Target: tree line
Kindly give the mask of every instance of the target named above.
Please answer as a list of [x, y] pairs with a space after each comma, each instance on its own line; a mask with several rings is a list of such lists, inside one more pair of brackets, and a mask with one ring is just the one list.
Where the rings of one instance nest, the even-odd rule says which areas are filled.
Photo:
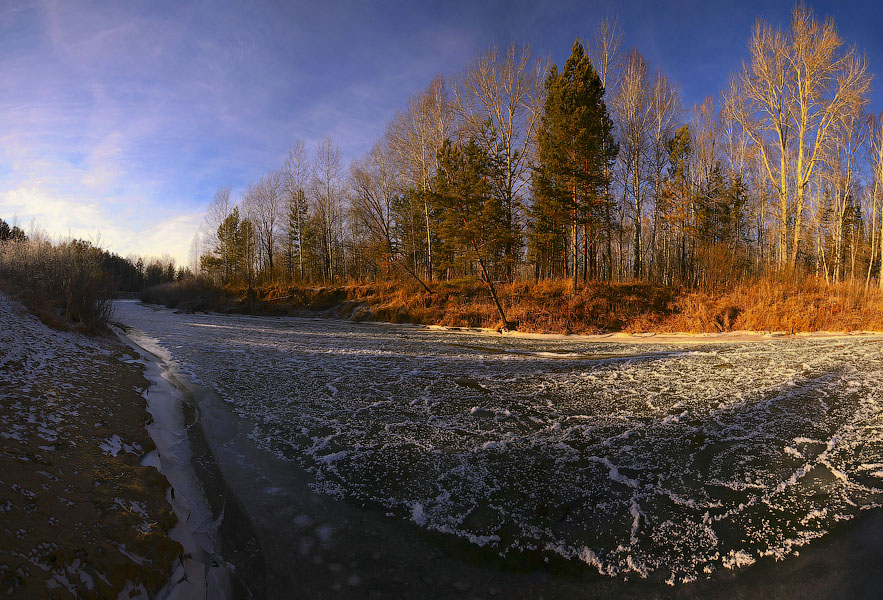
[[151, 287], [192, 278], [194, 273], [187, 267], [177, 267], [171, 257], [145, 259], [137, 256], [122, 257], [87, 240], [75, 239], [52, 241], [36, 224], [32, 224], [28, 234], [16, 224], [11, 225], [0, 217], [0, 289], [19, 298], [40, 316], [48, 318], [50, 323], [58, 324], [58, 317], [91, 331], [102, 330], [112, 316], [111, 300], [121, 294], [138, 292]]
[[134, 293], [149, 287], [193, 277], [193, 272], [188, 266], [177, 266], [174, 258], [168, 256], [147, 258], [133, 255], [124, 257], [102, 248], [88, 240], [76, 239], [54, 242], [35, 224], [30, 236], [16, 224], [11, 225], [0, 217], [0, 269], [15, 264], [25, 273], [36, 269], [37, 263], [45, 262], [47, 256], [55, 255], [72, 257], [89, 266], [97, 275], [106, 296], [110, 298], [119, 293]]
[[634, 49], [623, 51], [617, 22], [604, 19], [589, 39], [575, 41], [569, 58], [560, 68], [519, 42], [487, 50], [454, 77], [437, 77], [398, 111], [369, 152], [345, 167], [333, 139], [322, 140], [310, 154], [302, 140], [292, 144], [282, 165], [247, 186], [237, 202], [230, 187], [220, 188], [209, 205], [204, 228], [194, 240], [192, 256], [196, 270], [221, 285], [263, 286], [275, 283], [325, 283], [408, 278], [431, 292], [433, 280], [479, 277], [495, 297], [494, 282], [567, 277], [571, 282], [644, 280], [669, 285], [712, 287], [773, 273], [811, 273], [831, 283], [851, 279], [883, 286], [883, 117], [867, 114], [871, 76], [864, 57], [841, 37], [831, 19], [819, 20], [810, 9], [798, 4], [786, 29], [759, 21], [751, 33], [744, 62], [721, 93], [689, 108], [683, 107], [677, 86]]

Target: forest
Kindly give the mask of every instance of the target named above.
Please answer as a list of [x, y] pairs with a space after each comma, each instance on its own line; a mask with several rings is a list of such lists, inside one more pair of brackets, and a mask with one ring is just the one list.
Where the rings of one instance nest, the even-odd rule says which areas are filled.
[[811, 275], [833, 285], [844, 280], [883, 286], [880, 255], [883, 248], [883, 119], [867, 112], [872, 77], [863, 54], [840, 36], [832, 20], [819, 20], [809, 8], [797, 6], [786, 29], [759, 21], [750, 35], [745, 62], [724, 90], [691, 107], [682, 106], [677, 85], [635, 50], [623, 50], [617, 21], [603, 20], [589, 39], [576, 41], [567, 62], [559, 68], [520, 43], [489, 49], [454, 76], [438, 76], [399, 110], [368, 154], [345, 167], [333, 139], [322, 140], [311, 154], [301, 140], [293, 143], [283, 164], [249, 185], [236, 203], [229, 187], [221, 187], [208, 208], [205, 227], [193, 244], [197, 271], [220, 285], [256, 286], [409, 279], [429, 291], [433, 281], [477, 276], [492, 291], [498, 282], [567, 278], [574, 290], [588, 282], [645, 281], [668, 286], [708, 289], [769, 276]]
[[587, 39], [575, 41], [568, 60], [560, 67], [519, 42], [487, 50], [454, 75], [438, 75], [399, 110], [368, 153], [345, 166], [336, 142], [328, 137], [310, 149], [303, 140], [293, 141], [282, 164], [247, 185], [238, 199], [223, 181], [207, 208], [204, 225], [192, 240], [192, 267], [176, 271], [173, 264], [114, 266], [115, 288], [127, 290], [198, 276], [203, 285], [249, 293], [268, 288], [385, 283], [432, 295], [443, 282], [480, 281], [504, 325], [509, 324], [500, 287], [565, 283], [570, 292], [625, 283], [710, 292], [774, 282], [790, 286], [875, 291], [883, 287], [883, 116], [868, 113], [872, 76], [863, 53], [840, 36], [832, 19], [819, 19], [810, 8], [798, 4], [785, 28], [759, 20], [750, 33], [744, 62], [725, 87], [689, 108], [681, 103], [678, 86], [634, 49], [623, 49], [618, 22], [604, 19]]
[[194, 273], [187, 267], [175, 267], [175, 261], [168, 257], [145, 260], [135, 256], [125, 258], [102, 248], [88, 240], [76, 239], [53, 242], [39, 226], [32, 224], [30, 234], [16, 224], [11, 225], [0, 217], [0, 291], [13, 294], [26, 303], [37, 314], [53, 326], [66, 327], [65, 323], [72, 323], [92, 332], [102, 329], [111, 316], [111, 300], [124, 294], [139, 292], [149, 287], [192, 278]]

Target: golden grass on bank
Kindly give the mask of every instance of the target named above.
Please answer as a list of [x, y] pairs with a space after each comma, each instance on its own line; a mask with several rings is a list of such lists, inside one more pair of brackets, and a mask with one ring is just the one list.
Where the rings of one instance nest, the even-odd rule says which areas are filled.
[[768, 277], [752, 282], [739, 284], [727, 291], [711, 293], [696, 291], [681, 294], [671, 315], [658, 324], [658, 331], [712, 332], [737, 330], [801, 332], [830, 331], [883, 330], [883, 292], [876, 286], [865, 287], [863, 283], [851, 282], [829, 285], [815, 278], [808, 278], [797, 283]]
[[[611, 332], [674, 332], [707, 333], [740, 330], [800, 332], [827, 331], [883, 330], [883, 292], [873, 286], [867, 289], [861, 283], [828, 284], [813, 278], [804, 278], [797, 282], [785, 277], [772, 276], [714, 291], [688, 290], [642, 282], [611, 283], [583, 282], [574, 294], [569, 280], [520, 281], [501, 285], [498, 290], [509, 320], [516, 323], [519, 331], [585, 334]], [[405, 323], [434, 324], [455, 327], [498, 327], [501, 321], [486, 288], [478, 281], [466, 279], [432, 283], [432, 295], [411, 282], [356, 282], [331, 286], [293, 286], [279, 283], [256, 290], [250, 299], [243, 289], [212, 290], [203, 284], [172, 284], [148, 293], [149, 300], [190, 310], [216, 310], [270, 314], [299, 314], [309, 311], [339, 318]]]

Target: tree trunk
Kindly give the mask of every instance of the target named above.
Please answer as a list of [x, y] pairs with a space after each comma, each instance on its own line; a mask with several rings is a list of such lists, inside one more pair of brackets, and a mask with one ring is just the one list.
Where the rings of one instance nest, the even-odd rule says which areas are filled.
[[513, 329], [512, 325], [508, 320], [501, 304], [498, 298], [495, 287], [489, 275], [483, 260], [481, 257], [474, 239], [471, 244], [475, 253], [477, 262], [478, 262], [481, 270], [481, 277], [491, 295], [503, 323], [503, 329], [506, 330]]
[[427, 254], [427, 279], [431, 282], [433, 278], [432, 261], [431, 227], [428, 201], [426, 197], [426, 190], [424, 190], [423, 195], [426, 232]]

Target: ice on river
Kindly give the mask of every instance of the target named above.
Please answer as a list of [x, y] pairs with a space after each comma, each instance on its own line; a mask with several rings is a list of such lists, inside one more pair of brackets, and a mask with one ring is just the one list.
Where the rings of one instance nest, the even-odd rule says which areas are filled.
[[118, 318], [156, 338], [179, 368], [195, 382], [214, 388], [240, 415], [254, 423], [253, 440], [259, 445], [310, 469], [321, 492], [382, 506], [399, 518], [482, 545], [504, 556], [527, 551], [584, 561], [604, 575], [656, 575], [672, 583], [704, 578], [718, 569], [744, 567], [767, 555], [782, 559], [846, 520], [883, 502], [883, 423], [880, 395], [883, 384], [883, 338], [779, 339], [758, 342], [694, 345], [602, 343], [475, 336], [410, 327], [320, 320], [177, 314], [122, 301], [116, 308]]

